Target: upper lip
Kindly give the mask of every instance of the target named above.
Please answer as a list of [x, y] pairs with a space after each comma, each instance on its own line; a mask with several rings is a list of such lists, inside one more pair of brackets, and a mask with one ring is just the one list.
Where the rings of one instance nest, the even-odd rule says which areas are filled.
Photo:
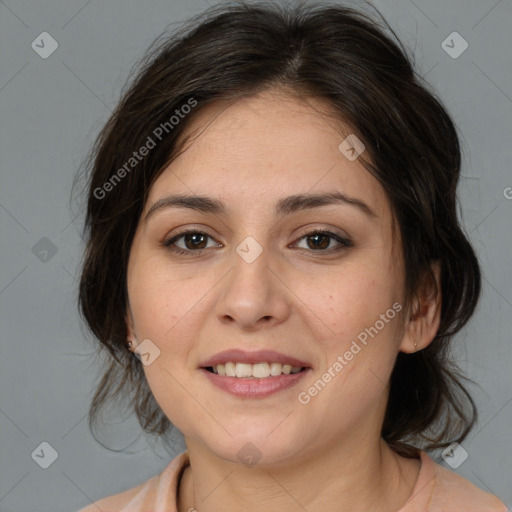
[[250, 352], [238, 349], [232, 349], [223, 351], [200, 363], [200, 368], [213, 367], [219, 364], [224, 364], [228, 362], [237, 362], [249, 364], [254, 364], [264, 362], [277, 362], [283, 364], [287, 364], [293, 367], [310, 367], [309, 363], [305, 362], [293, 357], [271, 350], [262, 350]]

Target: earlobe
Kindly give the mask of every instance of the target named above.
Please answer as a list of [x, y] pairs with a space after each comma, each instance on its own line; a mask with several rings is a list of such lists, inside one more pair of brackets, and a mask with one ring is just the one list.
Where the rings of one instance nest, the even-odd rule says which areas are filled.
[[413, 300], [405, 326], [405, 332], [400, 347], [400, 352], [412, 353], [426, 348], [436, 336], [440, 325], [442, 297], [441, 288], [441, 268], [439, 260], [431, 263], [432, 276], [426, 271], [421, 280]]
[[127, 345], [129, 350], [133, 351], [137, 345], [137, 341], [135, 336], [132, 334], [131, 329], [128, 329], [127, 341]]
[[132, 329], [132, 328], [127, 321], [127, 344], [129, 351], [133, 351], [137, 344], [137, 341]]
[[127, 313], [126, 311], [125, 320], [127, 328], [127, 344], [129, 351], [133, 351], [138, 344], [136, 335], [135, 334], [133, 315], [131, 309], [128, 304]]

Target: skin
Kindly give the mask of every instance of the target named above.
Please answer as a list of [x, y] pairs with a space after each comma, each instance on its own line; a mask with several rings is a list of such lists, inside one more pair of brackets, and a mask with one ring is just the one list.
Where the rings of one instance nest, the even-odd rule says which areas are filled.
[[[154, 396], [169, 419], [184, 435], [191, 462], [180, 481], [178, 511], [183, 512], [194, 506], [199, 512], [243, 510], [258, 511], [276, 510], [319, 512], [397, 511], [410, 497], [419, 473], [420, 461], [397, 456], [379, 436], [388, 396], [388, 381], [398, 352], [419, 351], [431, 342], [439, 326], [440, 302], [425, 284], [411, 310], [405, 307], [305, 406], [296, 397], [318, 380], [366, 327], [372, 326], [396, 302], [404, 304], [404, 269], [399, 234], [393, 243], [390, 205], [381, 184], [357, 161], [349, 161], [337, 148], [350, 131], [316, 110], [326, 106], [317, 100], [306, 102], [279, 91], [268, 91], [228, 106], [215, 104], [203, 110], [186, 131], [197, 136], [184, 152], [164, 170], [151, 189], [133, 241], [128, 268], [129, 309], [126, 316], [130, 340], [136, 344], [148, 338], [160, 349], [160, 355], [144, 370]], [[261, 399], [239, 399], [213, 386], [198, 368], [200, 362], [230, 347], [251, 350], [272, 349], [311, 363], [312, 372], [297, 385]], [[378, 215], [372, 219], [354, 206], [338, 204], [302, 210], [280, 218], [274, 216], [274, 204], [281, 198], [295, 194], [339, 191], [365, 202]], [[157, 200], [174, 193], [212, 196], [226, 203], [228, 214], [218, 215], [181, 208], [160, 209], [145, 222], [145, 215]], [[199, 255], [192, 239], [183, 237], [175, 243], [190, 253], [180, 256], [161, 244], [186, 227], [197, 229], [211, 237], [194, 242], [205, 250]], [[248, 264], [235, 250], [248, 235], [254, 238], [264, 250], [256, 260]], [[325, 229], [352, 240], [352, 247], [343, 247], [331, 237], [319, 249], [306, 233]], [[262, 457], [252, 468], [243, 465], [236, 454], [248, 441], [256, 446]]]

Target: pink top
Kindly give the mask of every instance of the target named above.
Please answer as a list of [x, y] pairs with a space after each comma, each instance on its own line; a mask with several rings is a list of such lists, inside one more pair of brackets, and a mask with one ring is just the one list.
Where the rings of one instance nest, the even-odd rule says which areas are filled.
[[[461, 476], [435, 463], [426, 452], [420, 450], [421, 467], [418, 478], [411, 496], [404, 506], [397, 512], [507, 512], [507, 507], [495, 496], [483, 491]], [[177, 512], [177, 493], [179, 480], [184, 470], [189, 464], [189, 454], [185, 451], [174, 458], [160, 475], [155, 476], [144, 483], [126, 491], [100, 500], [78, 511], [79, 512], [114, 512]]]

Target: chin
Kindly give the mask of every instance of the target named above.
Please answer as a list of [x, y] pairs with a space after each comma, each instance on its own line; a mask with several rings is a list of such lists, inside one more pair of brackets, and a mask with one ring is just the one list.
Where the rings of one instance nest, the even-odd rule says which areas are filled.
[[299, 430], [292, 432], [288, 429], [277, 432], [276, 426], [280, 423], [274, 421], [271, 426], [267, 423], [259, 427], [255, 426], [238, 429], [228, 428], [233, 437], [226, 434], [214, 439], [202, 440], [212, 453], [225, 460], [237, 464], [241, 464], [250, 467], [256, 466], [261, 467], [273, 467], [289, 464], [292, 460], [304, 455], [306, 448], [303, 444], [306, 440]]

